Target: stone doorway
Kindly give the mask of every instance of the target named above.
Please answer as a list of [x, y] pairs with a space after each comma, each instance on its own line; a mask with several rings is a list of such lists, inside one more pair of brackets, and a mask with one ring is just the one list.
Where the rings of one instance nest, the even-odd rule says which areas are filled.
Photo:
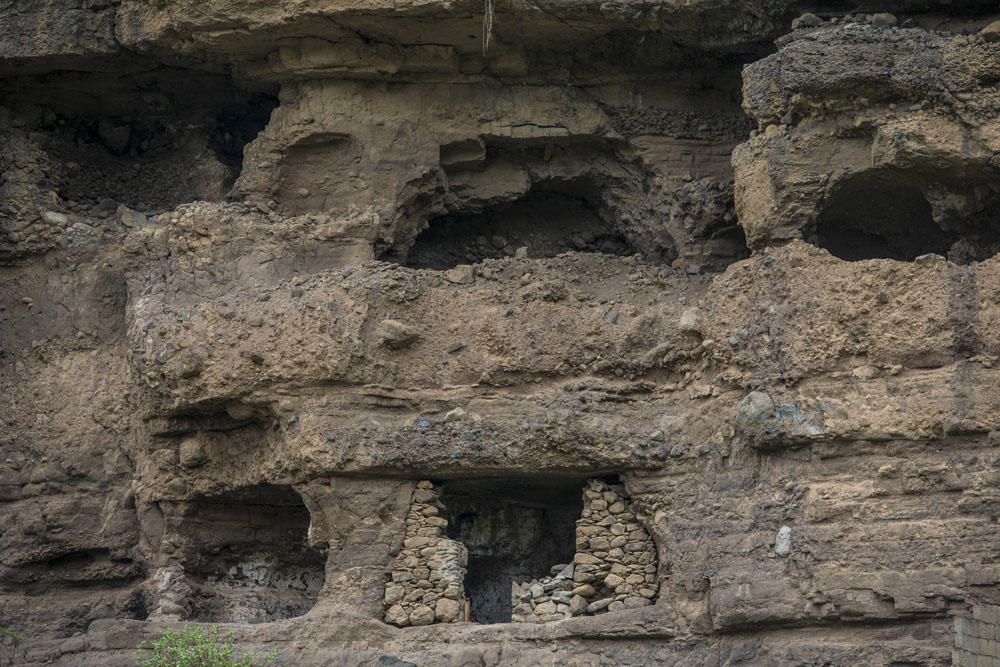
[[652, 605], [658, 591], [658, 570], [655, 544], [636, 513], [623, 485], [614, 477], [584, 480], [579, 478], [488, 478], [445, 481], [437, 485], [425, 480], [418, 483], [408, 517], [404, 547], [396, 559], [385, 597], [386, 621], [398, 625], [422, 625], [437, 622], [471, 621], [486, 624], [510, 622], [541, 623]]

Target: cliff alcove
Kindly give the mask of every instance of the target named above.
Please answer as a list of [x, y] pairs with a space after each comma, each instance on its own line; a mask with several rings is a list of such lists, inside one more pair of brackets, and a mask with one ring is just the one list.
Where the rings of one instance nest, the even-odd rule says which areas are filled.
[[850, 261], [879, 258], [911, 261], [918, 256], [931, 253], [946, 255], [956, 238], [935, 223], [931, 206], [919, 187], [887, 177], [860, 175], [842, 184], [834, 190], [827, 205], [821, 213], [816, 224], [815, 243], [840, 258]]
[[436, 486], [425, 479], [417, 484], [407, 518], [404, 547], [396, 557], [384, 597], [386, 622], [401, 626], [468, 621], [483, 623], [543, 623], [652, 605], [658, 593], [658, 566], [655, 543], [635, 513], [622, 484], [615, 477], [585, 479], [570, 477], [475, 478], [446, 481]]
[[184, 568], [192, 589], [190, 620], [213, 622], [258, 623], [290, 618], [304, 614], [314, 605], [324, 580], [325, 554], [308, 547], [307, 538], [310, 516], [301, 498], [290, 486], [259, 485], [212, 496], [201, 497], [188, 504], [178, 530], [179, 538], [186, 546]]
[[473, 620], [483, 623], [510, 622], [512, 610], [511, 586], [513, 582], [529, 581], [549, 575], [553, 566], [572, 562], [575, 550], [575, 522], [581, 513], [580, 480], [546, 479], [483, 479], [450, 481], [441, 485], [443, 502], [449, 522], [448, 535], [468, 547], [469, 556], [465, 587], [470, 603]]
[[589, 190], [578, 185], [574, 188], [547, 188], [543, 186], [534, 188], [522, 198], [488, 207], [480, 212], [448, 214], [432, 218], [407, 255], [406, 265], [416, 268], [447, 269], [460, 264], [477, 263], [487, 258], [514, 256], [519, 248], [526, 248], [528, 258], [552, 257], [563, 252], [600, 252], [617, 255], [631, 254], [631, 247], [628, 241], [602, 220], [595, 204], [582, 194]]
[[241, 171], [243, 148], [263, 129], [278, 101], [269, 92], [244, 90], [223, 76], [158, 67], [147, 70], [140, 68], [122, 76], [101, 72], [62, 72], [42, 77], [0, 80], [0, 93], [11, 116], [12, 133], [0, 139], [19, 154], [5, 159], [12, 163], [5, 179], [16, 188], [10, 195], [28, 197], [55, 212], [98, 220], [113, 215], [120, 204], [142, 211], [162, 210], [195, 200], [222, 200]]
[[937, 254], [961, 264], [985, 260], [1000, 250], [1000, 207], [997, 203], [997, 181], [980, 173], [967, 184], [949, 183], [943, 174], [937, 179], [909, 177], [903, 172], [885, 170], [858, 174], [835, 186], [817, 219], [811, 241], [843, 260], [886, 259], [909, 262], [924, 254]]
[[486, 259], [515, 255], [520, 248], [525, 248], [528, 258], [547, 258], [566, 252], [596, 252], [626, 256], [640, 251], [652, 259], [672, 257], [677, 253], [670, 235], [649, 222], [657, 210], [657, 194], [650, 188], [651, 175], [617, 143], [598, 137], [576, 137], [571, 139], [525, 140], [471, 139], [440, 146], [439, 168], [405, 186], [396, 210], [392, 241], [376, 252], [381, 258], [416, 268], [445, 269]]

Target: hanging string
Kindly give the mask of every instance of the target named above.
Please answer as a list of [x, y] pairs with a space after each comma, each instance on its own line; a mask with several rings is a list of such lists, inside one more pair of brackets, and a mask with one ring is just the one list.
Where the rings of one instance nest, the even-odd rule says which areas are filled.
[[483, 27], [483, 54], [486, 55], [492, 35], [495, 4], [495, 0], [484, 0], [485, 4], [484, 8]]

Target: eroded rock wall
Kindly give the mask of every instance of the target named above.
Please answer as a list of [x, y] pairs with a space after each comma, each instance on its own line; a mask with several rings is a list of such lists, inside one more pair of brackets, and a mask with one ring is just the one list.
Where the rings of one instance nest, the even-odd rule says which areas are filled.
[[225, 623], [242, 649], [277, 652], [279, 665], [719, 664], [938, 665], [992, 655], [983, 614], [1000, 603], [999, 377], [1000, 165], [997, 142], [1000, 16], [991, 0], [821, 3], [726, 0], [596, 3], [497, 2], [489, 34], [480, 2], [374, 3], [156, 0], [0, 2], [0, 595], [0, 624], [29, 638], [21, 665], [135, 665], [140, 644], [184, 623]]

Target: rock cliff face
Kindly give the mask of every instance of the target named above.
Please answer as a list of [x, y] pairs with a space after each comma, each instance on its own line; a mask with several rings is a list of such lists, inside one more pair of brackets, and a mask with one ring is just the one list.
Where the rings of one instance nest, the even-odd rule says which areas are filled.
[[526, 1], [0, 0], [0, 626], [20, 631], [31, 645], [17, 665], [136, 665], [139, 645], [185, 623], [222, 623], [243, 649], [278, 652], [278, 665], [936, 665], [992, 659], [1000, 586], [1000, 14], [994, 0], [795, 2], [788, 0]]

